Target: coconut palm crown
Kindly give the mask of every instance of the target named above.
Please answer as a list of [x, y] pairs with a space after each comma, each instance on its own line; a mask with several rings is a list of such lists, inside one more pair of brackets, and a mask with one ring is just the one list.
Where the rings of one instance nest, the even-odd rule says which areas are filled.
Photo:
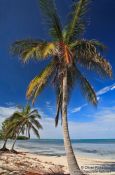
[[26, 131], [26, 135], [30, 138], [30, 130], [33, 130], [34, 134], [39, 138], [40, 136], [38, 130], [41, 129], [42, 129], [42, 127], [39, 121], [37, 120], [40, 119], [41, 119], [41, 117], [37, 110], [35, 109], [31, 110], [31, 109], [30, 105], [26, 105], [25, 107], [21, 107], [20, 111], [17, 111], [12, 114], [12, 116], [11, 116], [6, 120], [9, 120], [7, 127], [8, 129], [8, 133], [12, 133], [12, 135], [15, 135], [20, 133], [24, 134]]
[[85, 76], [81, 72], [79, 68], [80, 65], [85, 68], [92, 71], [96, 72], [100, 76], [107, 77], [112, 77], [112, 69], [110, 64], [104, 57], [103, 53], [106, 47], [98, 41], [94, 39], [90, 40], [82, 38], [82, 37], [87, 25], [86, 14], [90, 0], [81, 0], [73, 2], [72, 10], [66, 25], [63, 26], [59, 17], [57, 11], [55, 0], [39, 0], [40, 8], [44, 19], [47, 25], [48, 33], [52, 39], [49, 41], [38, 39], [27, 39], [15, 42], [12, 46], [11, 50], [14, 55], [18, 55], [24, 63], [28, 62], [29, 60], [34, 59], [38, 61], [45, 60], [49, 59], [49, 63], [42, 72], [33, 79], [30, 83], [27, 90], [27, 98], [31, 100], [33, 104], [37, 97], [47, 84], [50, 80], [55, 86], [57, 98], [57, 110], [55, 122], [56, 126], [57, 126], [59, 118], [61, 115], [64, 134], [64, 142], [69, 166], [70, 174], [73, 175], [77, 175], [81, 174], [77, 167], [76, 163], [75, 156], [73, 156], [73, 151], [71, 146], [69, 134], [68, 130], [67, 117], [67, 108], [70, 97], [71, 91], [76, 81], [79, 85], [86, 99], [94, 105], [97, 105], [97, 100], [96, 95], [94, 90]]
[[35, 134], [37, 138], [40, 138], [39, 131], [39, 129], [42, 129], [42, 127], [39, 121], [40, 118], [41, 120], [41, 117], [36, 109], [31, 110], [31, 109], [30, 105], [26, 105], [25, 107], [22, 107], [11, 115], [11, 116], [4, 121], [5, 129], [3, 130], [5, 133], [5, 140], [9, 138], [14, 139], [14, 144], [13, 142], [12, 151], [13, 149], [18, 136], [21, 134], [26, 134], [30, 139], [30, 131], [32, 130], [34, 134]]

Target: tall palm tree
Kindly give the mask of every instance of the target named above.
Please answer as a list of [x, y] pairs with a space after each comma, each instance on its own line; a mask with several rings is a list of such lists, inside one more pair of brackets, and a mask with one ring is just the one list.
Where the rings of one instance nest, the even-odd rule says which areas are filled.
[[25, 134], [26, 131], [26, 136], [27, 134], [30, 139], [30, 130], [33, 130], [34, 134], [39, 138], [40, 138], [39, 131], [42, 127], [38, 120], [39, 119], [41, 119], [41, 117], [36, 109], [32, 110], [31, 109], [30, 105], [26, 105], [28, 106], [24, 107], [19, 111], [14, 112], [14, 114], [6, 120], [9, 120], [9, 123], [7, 125], [7, 132], [6, 134], [8, 138], [9, 134], [14, 140], [11, 150], [13, 152], [15, 152], [14, 149], [15, 144], [18, 137], [21, 133], [24, 134]]
[[85, 25], [86, 21], [85, 19], [85, 15], [87, 11], [90, 0], [84, 0], [74, 1], [71, 13], [69, 20], [65, 26], [66, 27], [62, 26], [61, 22], [56, 10], [55, 0], [39, 0], [41, 10], [43, 14], [44, 19], [48, 26], [48, 32], [51, 37], [50, 41], [41, 40], [37, 39], [27, 39], [15, 42], [12, 46], [12, 51], [14, 55], [18, 55], [24, 63], [32, 59], [38, 60], [44, 60], [49, 58], [49, 63], [42, 72], [33, 79], [30, 83], [27, 90], [27, 98], [31, 100], [33, 104], [37, 97], [51, 79], [52, 77], [52, 81], [55, 86], [57, 99], [57, 110], [55, 122], [56, 126], [57, 126], [59, 118], [61, 115], [63, 131], [64, 138], [64, 142], [67, 158], [69, 169], [71, 175], [79, 175], [83, 174], [80, 170], [73, 151], [70, 138], [68, 127], [67, 108], [70, 97], [71, 91], [75, 85], [75, 81], [77, 81], [84, 95], [93, 105], [97, 105], [97, 100], [95, 92], [89, 82], [81, 72], [78, 65], [81, 65], [87, 69], [95, 72], [102, 76], [112, 76], [112, 69], [110, 63], [105, 60], [103, 56], [103, 52], [105, 48], [103, 44], [98, 41], [93, 39], [91, 40], [86, 39], [82, 39], [81, 37], [85, 29]]

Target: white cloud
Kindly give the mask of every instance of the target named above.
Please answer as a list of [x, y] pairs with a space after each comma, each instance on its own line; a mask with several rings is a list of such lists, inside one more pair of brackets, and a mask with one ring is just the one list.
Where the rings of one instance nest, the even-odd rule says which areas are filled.
[[[93, 121], [81, 122], [77, 122], [69, 121], [69, 126], [70, 134], [71, 138], [79, 138], [77, 139], [86, 138], [114, 138], [115, 136], [115, 107], [111, 107], [113, 108], [106, 108], [108, 109], [103, 108], [101, 112], [99, 112], [95, 113], [92, 117], [93, 117]], [[56, 128], [55, 127], [54, 119], [50, 118], [43, 118], [42, 121], [42, 123], [44, 130], [40, 131], [41, 135], [41, 138], [55, 138], [60, 139], [58, 138], [63, 138], [63, 134], [61, 124]]]
[[16, 104], [12, 102], [7, 102], [6, 105], [9, 106], [14, 106]]
[[[102, 108], [101, 112], [96, 112], [98, 113], [93, 114], [93, 121], [81, 122], [77, 122], [69, 121], [69, 126], [71, 138], [114, 138], [115, 136], [115, 106], [107, 108]], [[41, 123], [42, 123], [44, 129], [40, 131], [41, 135], [41, 138], [56, 138], [58, 139], [63, 137], [61, 123], [56, 129], [55, 127], [55, 123], [54, 118], [49, 118], [47, 114], [41, 108], [37, 108], [42, 117]], [[16, 106], [10, 107], [5, 107], [1, 106], [0, 109], [0, 121], [2, 122], [5, 118], [10, 116], [13, 112], [17, 110], [17, 108]], [[110, 86], [103, 88], [96, 93], [98, 96], [98, 101], [100, 98], [100, 96], [106, 93], [115, 89], [115, 83]], [[75, 108], [73, 108], [70, 112], [70, 114], [78, 112], [88, 105], [86, 104], [83, 105]], [[49, 107], [47, 108], [54, 111], [54, 107], [52, 106], [50, 102], [46, 102], [46, 106]]]
[[100, 99], [100, 97], [98, 95], [97, 98], [98, 102]]
[[50, 105], [52, 103], [50, 101], [46, 101], [46, 105]]
[[43, 119], [39, 122], [42, 124], [43, 128], [43, 130], [40, 130], [40, 134], [41, 138], [44, 138], [49, 139], [47, 138], [52, 139], [53, 138], [58, 139], [62, 138], [62, 130], [60, 121], [58, 127], [55, 127], [55, 122], [54, 118], [41, 118]]
[[[111, 85], [103, 88], [96, 92], [98, 102], [100, 100], [100, 96], [104, 94], [105, 94], [110, 91], [115, 90], [115, 83]], [[88, 105], [89, 104], [84, 104], [84, 105], [77, 107], [73, 108], [71, 111], [71, 113], [76, 113], [81, 111], [84, 107]]]
[[96, 93], [98, 96], [102, 95], [106, 93], [115, 89], [115, 83], [111, 85], [103, 88]]
[[75, 113], [81, 111], [81, 109], [82, 109], [86, 106], [88, 105], [86, 104], [83, 105], [75, 108], [74, 107], [71, 111], [71, 113]]
[[38, 110], [38, 112], [41, 116], [42, 117], [47, 118], [48, 117], [46, 113], [40, 108], [34, 108]]
[[110, 89], [113, 90], [115, 89], [115, 85]]
[[17, 107], [13, 106], [15, 107], [5, 107], [1, 106], [0, 109], [0, 118], [4, 118], [8, 117], [14, 113], [17, 109]]
[[46, 101], [46, 107], [47, 111], [53, 115], [55, 115], [55, 112], [54, 114], [56, 107], [56, 105], [53, 105], [50, 101]]
[[[69, 121], [69, 125], [70, 133], [71, 138], [114, 138], [115, 136], [115, 106], [111, 107], [105, 108], [102, 108], [100, 112], [97, 112], [94, 114], [87, 117], [92, 117], [93, 119], [92, 121], [82, 122], [73, 121]], [[60, 121], [57, 128], [55, 128], [55, 122], [54, 118], [50, 118], [39, 108], [38, 110], [39, 112], [42, 116], [42, 120], [40, 121], [43, 126], [43, 130], [40, 131], [41, 138], [55, 138], [60, 139], [58, 138], [63, 138], [62, 125], [61, 127]], [[0, 107], [0, 121], [2, 122], [5, 118], [10, 116], [17, 109], [14, 105], [14, 107]], [[36, 137], [33, 135], [32, 133], [32, 137]], [[72, 113], [71, 116], [72, 118]]]
[[1, 106], [0, 109], [0, 125], [1, 125], [5, 118], [10, 117], [17, 109], [17, 107], [16, 106], [10, 107], [5, 107]]

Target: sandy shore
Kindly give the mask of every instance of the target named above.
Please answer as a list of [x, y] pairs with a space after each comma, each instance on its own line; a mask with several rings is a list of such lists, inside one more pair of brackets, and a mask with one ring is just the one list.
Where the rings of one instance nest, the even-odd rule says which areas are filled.
[[[50, 174], [55, 174], [53, 173], [60, 174], [60, 175], [64, 173], [66, 174], [70, 172], [68, 172], [66, 157], [64, 156], [56, 157], [58, 156], [45, 156], [37, 155], [29, 153], [21, 153], [17, 154], [9, 153], [0, 153], [0, 175], [30, 175], [45, 174], [49, 173]], [[78, 163], [82, 170], [88, 175], [115, 175], [115, 161], [109, 160], [103, 160], [91, 158], [77, 157]]]

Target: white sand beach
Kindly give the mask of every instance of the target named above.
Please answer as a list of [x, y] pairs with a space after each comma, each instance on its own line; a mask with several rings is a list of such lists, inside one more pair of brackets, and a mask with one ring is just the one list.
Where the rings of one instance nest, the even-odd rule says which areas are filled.
[[[66, 156], [46, 156], [38, 155], [30, 153], [20, 152], [19, 154], [7, 153], [0, 153], [0, 175], [33, 175], [48, 174], [46, 173], [52, 174], [56, 173], [57, 174], [68, 174], [69, 172], [67, 166]], [[85, 174], [90, 175], [115, 175], [115, 161], [109, 160], [104, 160], [86, 157], [77, 157], [77, 158], [79, 165]]]

